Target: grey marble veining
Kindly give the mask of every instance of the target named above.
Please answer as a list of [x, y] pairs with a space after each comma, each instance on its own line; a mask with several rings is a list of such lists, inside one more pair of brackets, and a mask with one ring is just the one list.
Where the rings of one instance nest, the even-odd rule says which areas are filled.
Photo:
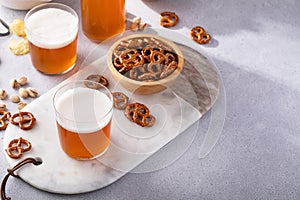
[[[215, 65], [209, 59], [209, 58], [203, 55], [199, 52], [191, 48], [181, 44], [178, 44], [182, 51], [185, 59], [185, 63], [183, 71], [180, 77], [172, 87], [176, 93], [190, 103], [196, 108], [204, 115], [214, 104], [218, 96], [219, 90], [219, 86], [220, 82], [218, 73], [217, 73]], [[197, 105], [193, 105], [196, 103]]]

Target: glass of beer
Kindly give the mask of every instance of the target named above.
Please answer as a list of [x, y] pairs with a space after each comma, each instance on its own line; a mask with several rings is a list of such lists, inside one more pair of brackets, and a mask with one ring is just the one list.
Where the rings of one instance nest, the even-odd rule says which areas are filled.
[[110, 137], [111, 125], [113, 110], [113, 98], [111, 92], [106, 87], [99, 83], [86, 80], [76, 80], [68, 83], [60, 87], [55, 93], [53, 99], [53, 103], [56, 115], [56, 122], [61, 146], [64, 152], [71, 157], [80, 160], [86, 160], [98, 157], [105, 153], [109, 146], [110, 142]]
[[34, 67], [39, 71], [43, 73], [52, 75], [65, 73], [75, 67], [77, 46], [78, 28], [79, 19], [75, 11], [71, 8], [63, 4], [55, 3], [47, 3], [35, 7], [28, 12], [25, 17], [25, 29], [29, 44], [31, 60]]
[[126, 27], [125, 6], [125, 0], [81, 0], [81, 13], [82, 29], [84, 34], [91, 40], [95, 42], [100, 42], [104, 40], [120, 33], [124, 31]]

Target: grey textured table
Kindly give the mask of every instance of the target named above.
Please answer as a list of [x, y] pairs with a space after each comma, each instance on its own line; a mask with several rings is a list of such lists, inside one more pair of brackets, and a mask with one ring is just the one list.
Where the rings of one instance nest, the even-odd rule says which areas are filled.
[[[300, 133], [300, 73], [299, 69], [300, 57], [300, 2], [296, 0], [276, 1], [271, 0], [257, 1], [217, 0], [213, 1], [203, 0], [199, 1], [165, 0], [149, 1], [127, 0], [127, 11], [129, 16], [139, 16], [153, 27], [159, 27], [158, 19], [160, 11], [169, 10], [174, 11], [180, 15], [180, 23], [172, 30], [188, 36], [190, 28], [196, 25], [202, 25], [213, 37], [212, 43], [202, 47], [204, 52], [211, 57], [216, 64], [223, 80], [226, 94], [226, 112], [225, 121], [219, 141], [209, 155], [202, 159], [199, 158], [200, 146], [210, 125], [211, 117], [211, 112], [207, 113], [199, 122], [198, 132], [191, 145], [183, 154], [171, 164], [160, 169], [146, 173], [129, 173], [113, 184], [109, 186], [91, 193], [76, 195], [63, 195], [51, 194], [34, 188], [18, 179], [10, 179], [7, 188], [7, 194], [15, 199], [148, 199], [300, 199]], [[69, 73], [62, 76], [46, 76], [33, 69], [28, 55], [18, 57], [12, 54], [7, 47], [8, 43], [14, 36], [0, 37], [0, 88], [8, 88], [9, 93], [15, 92], [7, 85], [10, 78], [26, 75], [29, 79], [29, 85], [38, 89], [41, 95], [54, 86], [74, 73], [80, 68], [84, 59], [96, 45], [83, 36], [81, 31], [79, 37], [77, 67]], [[0, 6], [0, 17], [9, 23], [16, 18], [23, 18], [26, 12], [11, 10]], [[4, 177], [8, 166], [2, 152], [0, 158], [0, 177]], [[66, 4], [79, 11], [79, 0], [60, 0]], [[11, 112], [16, 111], [16, 106], [6, 102]], [[4, 133], [0, 132], [0, 149], [3, 153], [2, 141]]]

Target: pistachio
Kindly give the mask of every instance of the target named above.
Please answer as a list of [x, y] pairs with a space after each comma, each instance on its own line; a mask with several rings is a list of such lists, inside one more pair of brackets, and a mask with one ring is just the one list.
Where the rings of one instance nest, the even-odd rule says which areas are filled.
[[17, 80], [13, 78], [13, 79], [10, 80], [10, 84], [12, 88], [17, 88], [19, 84], [18, 84]]
[[27, 90], [29, 96], [33, 98], [35, 98], [39, 95], [38, 94], [37, 90], [31, 87], [29, 87], [25, 90]]
[[24, 88], [20, 88], [19, 91], [19, 95], [23, 98], [27, 98], [28, 96], [28, 91]]
[[141, 24], [141, 17], [136, 17], [133, 19], [133, 23], [139, 24], [140, 22]]
[[4, 104], [0, 104], [0, 111], [6, 111], [6, 105]]
[[10, 98], [11, 102], [15, 103], [19, 103], [20, 101], [20, 97], [19, 96], [14, 94], [15, 95], [11, 95]]
[[20, 84], [22, 86], [26, 84], [27, 82], [27, 77], [23, 76], [21, 77], [17, 80], [18, 84]]
[[132, 22], [130, 26], [130, 30], [135, 31], [141, 30], [139, 28], [141, 21], [141, 17], [135, 17]]
[[4, 89], [0, 89], [0, 99], [2, 100], [6, 99], [7, 95], [6, 91]]
[[27, 104], [28, 103], [23, 102], [19, 102], [17, 106], [18, 109], [20, 110], [24, 108]]

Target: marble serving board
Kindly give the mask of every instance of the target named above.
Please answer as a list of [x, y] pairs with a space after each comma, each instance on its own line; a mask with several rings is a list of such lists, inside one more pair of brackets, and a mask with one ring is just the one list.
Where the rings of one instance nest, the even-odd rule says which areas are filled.
[[[186, 68], [173, 87], [169, 88], [162, 92], [154, 95], [138, 95], [130, 93], [114, 82], [110, 75], [106, 62], [106, 56], [103, 56], [90, 64], [73, 76], [55, 87], [25, 107], [23, 111], [28, 111], [34, 114], [37, 120], [35, 127], [29, 131], [22, 131], [17, 126], [9, 125], [4, 136], [4, 150], [12, 139], [21, 137], [30, 141], [32, 145], [32, 151], [26, 152], [20, 160], [15, 160], [5, 155], [10, 166], [13, 166], [21, 160], [31, 156], [42, 160], [42, 164], [37, 166], [31, 165], [24, 167], [17, 172], [20, 177], [26, 182], [33, 186], [46, 191], [64, 194], [73, 194], [87, 192], [99, 189], [108, 185], [116, 181], [148, 158], [180, 134], [197, 121], [209, 110], [216, 100], [218, 92], [218, 76], [215, 70], [215, 66], [204, 56], [198, 52], [184, 45], [180, 45], [184, 54], [186, 61]], [[152, 114], [156, 116], [157, 120], [156, 124], [152, 127], [148, 128], [142, 128], [128, 121], [120, 110], [114, 110], [111, 134], [111, 143], [109, 148], [105, 154], [99, 158], [87, 161], [79, 161], [71, 158], [64, 154], [60, 146], [56, 126], [54, 108], [53, 110], [52, 100], [54, 93], [62, 84], [78, 79], [84, 79], [89, 75], [94, 73], [101, 74], [107, 77], [110, 83], [109, 88], [113, 91], [121, 91], [128, 95], [132, 101], [136, 101], [144, 103], [150, 108]], [[200, 63], [203, 67], [199, 70], [195, 63]]]

